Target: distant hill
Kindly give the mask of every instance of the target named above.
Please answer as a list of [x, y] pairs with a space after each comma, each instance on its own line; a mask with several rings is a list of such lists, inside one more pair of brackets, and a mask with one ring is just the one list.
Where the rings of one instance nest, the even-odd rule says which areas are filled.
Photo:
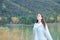
[[[42, 13], [44, 16], [49, 15], [53, 16], [54, 15], [54, 16], [57, 16], [58, 14], [60, 14], [60, 3], [59, 3], [60, 1], [59, 0], [3, 0], [3, 1], [2, 0], [0, 1], [1, 3], [0, 4], [1, 4], [1, 7], [0, 7], [1, 9], [0, 9], [0, 16], [6, 16], [9, 17], [9, 16], [27, 16], [27, 15], [36, 15], [37, 13]], [[2, 2], [1, 1], [2, 1]]]

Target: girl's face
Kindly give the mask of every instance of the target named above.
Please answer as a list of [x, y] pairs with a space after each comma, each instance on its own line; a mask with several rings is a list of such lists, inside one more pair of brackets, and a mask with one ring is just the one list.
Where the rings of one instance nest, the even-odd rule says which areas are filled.
[[41, 14], [38, 14], [37, 16], [37, 20], [41, 20], [42, 18]]

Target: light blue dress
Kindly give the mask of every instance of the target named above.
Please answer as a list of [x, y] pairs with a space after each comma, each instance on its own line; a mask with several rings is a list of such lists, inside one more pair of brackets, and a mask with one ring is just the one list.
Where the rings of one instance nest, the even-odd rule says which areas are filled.
[[48, 29], [48, 28], [46, 23], [46, 28], [44, 28], [43, 23], [42, 25], [42, 21], [41, 23], [35, 23], [33, 28], [34, 40], [53, 40]]

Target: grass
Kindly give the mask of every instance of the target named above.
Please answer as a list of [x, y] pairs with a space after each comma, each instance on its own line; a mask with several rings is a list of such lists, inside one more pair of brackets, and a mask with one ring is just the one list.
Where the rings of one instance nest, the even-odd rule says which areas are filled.
[[[7, 27], [7, 25], [0, 27], [0, 40], [33, 40], [33, 25], [27, 25], [21, 24], [23, 25], [19, 24], [13, 24], [9, 25]], [[48, 27], [51, 34], [54, 40], [60, 40], [59, 36], [60, 38], [60, 23], [48, 23]]]

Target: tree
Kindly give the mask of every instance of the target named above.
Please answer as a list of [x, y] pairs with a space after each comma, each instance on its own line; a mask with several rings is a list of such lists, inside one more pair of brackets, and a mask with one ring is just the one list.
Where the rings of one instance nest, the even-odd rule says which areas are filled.
[[25, 24], [26, 22], [26, 16], [20, 16], [19, 18], [19, 22]]
[[57, 21], [60, 22], [60, 13], [57, 17]]
[[18, 23], [19, 21], [18, 17], [11, 17], [12, 24], [13, 23]]
[[53, 16], [52, 16], [48, 19], [50, 19], [50, 22], [54, 22], [55, 20]]

